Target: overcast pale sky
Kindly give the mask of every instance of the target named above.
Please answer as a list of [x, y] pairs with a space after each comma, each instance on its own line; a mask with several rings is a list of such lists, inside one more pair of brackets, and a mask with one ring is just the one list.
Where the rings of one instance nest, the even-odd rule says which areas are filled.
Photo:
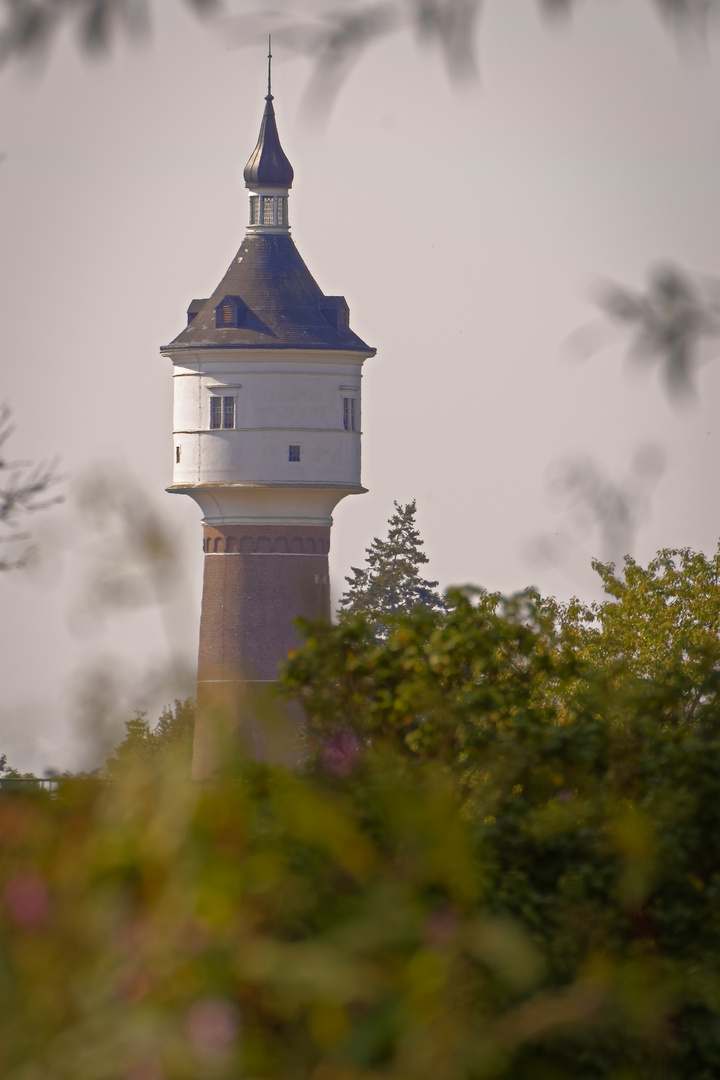
[[[700, 273], [720, 273], [720, 102], [717, 63], [679, 62], [674, 41], [641, 3], [587, 3], [566, 28], [549, 29], [530, 0], [489, 3], [477, 35], [481, 80], [453, 85], [437, 53], [400, 34], [371, 49], [350, 74], [322, 131], [304, 115], [300, 103], [312, 66], [275, 48], [274, 93], [280, 136], [296, 172], [290, 211], [295, 243], [324, 292], [347, 296], [354, 329], [379, 352], [364, 368], [363, 496], [346, 499], [336, 510], [331, 559], [336, 595], [374, 535], [382, 535], [394, 501], [416, 499], [432, 575], [443, 585], [469, 582], [513, 592], [531, 583], [559, 596], [597, 594], [588, 558], [605, 554], [601, 532], [575, 519], [548, 486], [559, 461], [590, 459], [607, 475], [622, 483], [639, 448], [654, 445], [666, 463], [632, 543], [634, 556], [646, 561], [660, 545], [715, 549], [720, 529], [718, 492], [720, 362], [700, 371], [696, 408], [673, 408], [654, 375], [628, 376], [618, 347], [579, 363], [560, 347], [570, 331], [594, 318], [587, 291], [598, 276], [640, 286], [648, 264], [665, 258]], [[0, 578], [2, 612], [0, 748], [20, 768], [76, 768], [88, 763], [81, 720], [111, 686], [108, 722], [116, 732], [137, 706], [153, 709], [185, 688], [169, 669], [171, 652], [192, 673], [197, 640], [201, 565], [199, 508], [189, 499], [163, 493], [171, 474], [171, 365], [157, 353], [182, 328], [189, 299], [210, 294], [241, 242], [247, 213], [241, 171], [256, 141], [265, 90], [265, 49], [236, 48], [212, 21], [200, 23], [178, 2], [162, 0], [150, 41], [142, 48], [119, 43], [108, 58], [92, 63], [64, 39], [40, 79], [16, 68], [0, 74], [0, 282], [3, 363], [0, 397], [15, 409], [14, 458], [61, 458], [68, 502], [30, 522], [42, 548], [36, 568]], [[98, 467], [127, 471], [166, 518], [185, 558], [173, 605], [97, 616], [86, 602], [86, 582], [115, 551], [75, 506], [79, 477]]]

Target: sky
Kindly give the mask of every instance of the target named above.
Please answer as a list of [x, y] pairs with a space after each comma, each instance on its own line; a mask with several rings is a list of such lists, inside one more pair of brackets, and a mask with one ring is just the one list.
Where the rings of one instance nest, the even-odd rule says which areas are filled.
[[[669, 400], [654, 371], [628, 371], [620, 344], [580, 360], [566, 340], [597, 317], [589, 298], [598, 280], [641, 287], [652, 264], [667, 260], [695, 274], [720, 275], [720, 100], [716, 34], [707, 49], [682, 56], [647, 4], [586, 3], [566, 26], [550, 27], [530, 0], [488, 2], [477, 32], [478, 79], [452, 80], [438, 51], [400, 32], [377, 43], [354, 65], [323, 123], [303, 103], [313, 63], [275, 45], [273, 87], [280, 138], [295, 170], [290, 212], [294, 241], [324, 293], [346, 295], [355, 332], [377, 349], [363, 379], [363, 480], [369, 494], [345, 499], [335, 510], [330, 569], [336, 598], [374, 536], [383, 536], [394, 503], [416, 499], [431, 579], [513, 592], [530, 585], [560, 597], [600, 597], [590, 558], [616, 556], [611, 539], [558, 483], [572, 463], [634, 491], [635, 526], [616, 540], [642, 562], [667, 545], [714, 551], [720, 534], [718, 491], [720, 363], [708, 363], [697, 375], [697, 402], [683, 407]], [[0, 287], [2, 362], [0, 400], [12, 406], [16, 428], [7, 455], [17, 460], [58, 460], [65, 502], [27, 520], [39, 552], [31, 566], [0, 578], [3, 632], [0, 656], [0, 748], [17, 768], [37, 770], [88, 768], [139, 707], [154, 721], [163, 703], [192, 691], [202, 570], [200, 510], [190, 499], [164, 493], [171, 478], [171, 364], [157, 352], [182, 329], [189, 300], [211, 294], [241, 242], [248, 210], [241, 172], [255, 144], [265, 93], [265, 47], [245, 44], [221, 20], [199, 20], [176, 0], [160, 0], [145, 44], [117, 41], [106, 58], [87, 59], [67, 34], [41, 70], [19, 64], [0, 72]], [[130, 508], [142, 528], [155, 521], [175, 550], [172, 574], [158, 585], [132, 547], [126, 516], [98, 514], [100, 477], [106, 505]]]

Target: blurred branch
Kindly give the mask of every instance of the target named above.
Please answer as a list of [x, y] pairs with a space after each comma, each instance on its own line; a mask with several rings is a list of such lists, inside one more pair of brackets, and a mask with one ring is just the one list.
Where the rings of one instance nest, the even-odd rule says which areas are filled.
[[[238, 0], [238, 10], [227, 12], [223, 27], [240, 45], [256, 45], [271, 29], [283, 46], [314, 58], [316, 66], [309, 92], [311, 103], [328, 105], [320, 91], [337, 90], [349, 70], [367, 48], [393, 32], [408, 31], [441, 47], [451, 74], [461, 76], [475, 71], [474, 31], [482, 0], [302, 0], [280, 0], [271, 10], [254, 0]], [[150, 26], [150, 0], [0, 0], [0, 63], [47, 52], [64, 24], [73, 25], [82, 50], [90, 54], [110, 50], [120, 32], [134, 38], [148, 34]], [[704, 40], [711, 15], [720, 9], [720, 0], [648, 0], [666, 25], [679, 36]], [[549, 20], [568, 17], [573, 13], [577, 0], [534, 0]], [[185, 0], [199, 14], [218, 13], [223, 9], [220, 0]]]
[[374, 3], [351, 1], [342, 5], [323, 3], [318, 4], [306, 3], [302, 6], [282, 4], [271, 13], [259, 10], [228, 17], [226, 24], [236, 43], [244, 46], [259, 43], [270, 28], [282, 48], [314, 59], [315, 66], [307, 92], [308, 103], [314, 111], [327, 111], [352, 67], [370, 47], [392, 33], [411, 32], [421, 41], [440, 45], [451, 74], [458, 77], [476, 73], [474, 31], [482, 0], [384, 0]]
[[705, 38], [712, 15], [718, 12], [719, 6], [717, 0], [652, 0], [653, 5], [664, 22], [676, 33], [683, 35], [690, 33], [701, 39]]
[[631, 364], [654, 365], [660, 369], [670, 398], [677, 400], [693, 397], [695, 372], [703, 360], [711, 358], [720, 352], [720, 281], [710, 277], [698, 277], [695, 281], [682, 269], [669, 265], [659, 265], [649, 270], [647, 291], [638, 292], [613, 283], [604, 284], [597, 292], [595, 303], [604, 316], [599, 324], [582, 328], [572, 336], [569, 343], [576, 355], [586, 357], [619, 340], [628, 340], [627, 359]]
[[[135, 38], [146, 36], [150, 28], [150, 5], [147, 0], [2, 0], [0, 11], [4, 11], [4, 17], [0, 17], [0, 65], [12, 59], [42, 56], [49, 50], [59, 32], [67, 23], [76, 31], [81, 50], [89, 54], [107, 52], [115, 43], [119, 32]], [[217, 0], [185, 0], [200, 15], [217, 7]]]
[[[43, 510], [64, 500], [62, 495], [48, 496], [48, 491], [62, 479], [56, 473], [57, 462], [35, 464], [31, 462], [6, 460], [3, 452], [5, 445], [15, 430], [10, 421], [11, 411], [7, 406], [0, 406], [0, 523], [9, 530], [1, 539], [3, 543], [19, 543], [28, 539], [26, 534], [18, 530], [17, 521], [26, 515]], [[0, 558], [0, 571], [15, 569], [24, 565], [32, 553], [32, 546], [26, 546], [20, 555], [10, 559]]]
[[172, 686], [185, 688], [187, 668], [181, 643], [180, 612], [177, 606], [185, 596], [185, 580], [181, 547], [172, 523], [130, 474], [108, 465], [90, 471], [80, 478], [76, 503], [78, 511], [91, 528], [85, 559], [85, 580], [81, 598], [74, 613], [75, 625], [95, 631], [101, 620], [114, 612], [154, 608], [161, 623], [168, 656]]
[[653, 491], [665, 468], [664, 455], [660, 446], [649, 444], [637, 448], [625, 477], [617, 480], [610, 476], [591, 457], [579, 455], [556, 462], [549, 471], [547, 487], [549, 498], [562, 510], [564, 522], [553, 536], [540, 537], [534, 546], [534, 553], [545, 561], [558, 566], [564, 566], [572, 554], [579, 550], [585, 562], [589, 553], [583, 549], [589, 540], [603, 562], [619, 565], [624, 556], [632, 553], [637, 531], [649, 513]]
[[93, 525], [99, 541], [88, 561], [88, 579], [85, 602], [87, 611], [99, 616], [114, 609], [125, 609], [157, 604], [161, 606], [174, 595], [180, 575], [180, 557], [179, 548], [171, 528], [148, 496], [129, 474], [108, 467], [87, 473], [81, 480], [77, 501], [80, 514]]

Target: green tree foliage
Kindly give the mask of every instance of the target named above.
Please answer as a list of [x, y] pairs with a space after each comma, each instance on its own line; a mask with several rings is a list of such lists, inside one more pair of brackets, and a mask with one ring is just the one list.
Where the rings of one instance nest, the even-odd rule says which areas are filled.
[[696, 700], [691, 688], [701, 688], [720, 662], [720, 549], [711, 557], [685, 549], [664, 549], [644, 568], [627, 556], [622, 577], [616, 574], [613, 566], [596, 561], [593, 565], [611, 599], [601, 604], [583, 605], [578, 602], [556, 608], [566, 641], [595, 666], [607, 670], [621, 670], [638, 678], [658, 681], [669, 668], [675, 674], [683, 673], [691, 699]]
[[[211, 785], [190, 783], [185, 759], [141, 753], [106, 781], [61, 780], [57, 793], [0, 795], [0, 1075], [11, 1080], [123, 1080], [138, 1078], [236, 1080], [237, 1076], [361, 1080], [715, 1080], [720, 1062], [720, 801], [718, 558], [666, 550], [646, 569], [628, 561], [623, 574], [598, 566], [611, 596], [598, 606], [560, 605], [529, 592], [512, 598], [468, 590], [451, 595], [446, 613], [420, 607], [389, 617], [386, 640], [379, 641], [365, 615], [347, 616], [338, 627], [306, 625], [307, 639], [286, 668], [286, 692], [303, 697], [309, 717], [310, 755], [302, 771], [241, 762], [228, 744], [222, 771]], [[140, 717], [126, 740], [143, 746], [148, 734]]]
[[102, 772], [111, 779], [137, 765], [157, 763], [170, 753], [189, 766], [191, 757], [195, 715], [195, 702], [191, 699], [175, 700], [174, 708], [165, 707], [156, 725], [152, 727], [146, 719], [146, 713], [137, 712], [134, 718], [126, 722], [125, 737], [110, 756]]
[[352, 567], [352, 577], [346, 577], [349, 587], [340, 600], [341, 617], [362, 614], [372, 619], [382, 633], [388, 616], [420, 606], [430, 610], [444, 610], [444, 603], [436, 589], [438, 582], [421, 579], [419, 568], [428, 562], [428, 557], [422, 550], [423, 542], [415, 524], [416, 504], [415, 500], [405, 505], [394, 502], [395, 514], [389, 519], [387, 540], [380, 540], [377, 536], [367, 550], [366, 568]]
[[9, 778], [17, 778], [22, 775], [13, 767], [8, 763], [7, 756], [5, 753], [0, 754], [0, 779]]
[[[286, 677], [291, 689], [303, 697], [309, 720], [312, 767], [352, 777], [376, 753], [387, 753], [409, 770], [437, 761], [454, 777], [465, 818], [474, 825], [483, 898], [493, 911], [514, 918], [542, 951], [546, 983], [557, 992], [570, 980], [603, 969], [631, 1012], [617, 1025], [601, 1024], [530, 1052], [523, 1048], [508, 1076], [712, 1077], [720, 1061], [720, 1038], [714, 1018], [720, 1003], [720, 926], [716, 913], [720, 892], [720, 812], [714, 793], [720, 777], [720, 586], [720, 557], [665, 549], [644, 569], [628, 558], [621, 577], [610, 566], [596, 564], [611, 599], [592, 606], [545, 601], [531, 592], [509, 599], [485, 593], [451, 593], [447, 615], [419, 610], [395, 619], [386, 641], [378, 642], [362, 616], [333, 627], [309, 626], [307, 644], [292, 660]], [[644, 1044], [644, 1015], [653, 1044]]]

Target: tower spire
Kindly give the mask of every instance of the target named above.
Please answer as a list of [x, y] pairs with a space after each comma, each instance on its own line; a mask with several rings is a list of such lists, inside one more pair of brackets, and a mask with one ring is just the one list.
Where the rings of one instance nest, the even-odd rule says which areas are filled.
[[[273, 104], [272, 83], [272, 61], [271, 36], [268, 35], [268, 65], [266, 102], [257, 143], [244, 171], [245, 185], [263, 197], [266, 193], [264, 189], [284, 189], [284, 198], [292, 184], [294, 175], [292, 167], [280, 144]], [[255, 220], [254, 213], [251, 209], [251, 224], [260, 224], [260, 220]], [[283, 215], [282, 227], [287, 227], [287, 217]], [[279, 220], [273, 212], [273, 224], [279, 224]]]

